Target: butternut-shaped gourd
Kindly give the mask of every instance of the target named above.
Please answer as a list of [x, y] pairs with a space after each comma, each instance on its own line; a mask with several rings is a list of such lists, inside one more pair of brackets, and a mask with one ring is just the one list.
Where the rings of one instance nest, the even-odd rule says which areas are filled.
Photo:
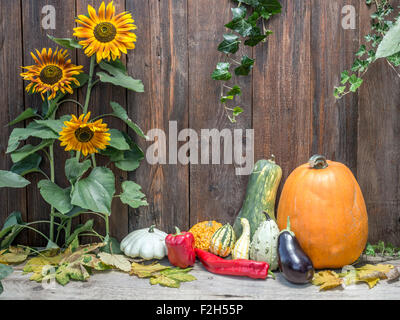
[[250, 236], [250, 228], [249, 221], [245, 218], [241, 218], [241, 223], [243, 232], [242, 233], [242, 234], [235, 244], [235, 246], [232, 252], [232, 258], [235, 259], [249, 259]]

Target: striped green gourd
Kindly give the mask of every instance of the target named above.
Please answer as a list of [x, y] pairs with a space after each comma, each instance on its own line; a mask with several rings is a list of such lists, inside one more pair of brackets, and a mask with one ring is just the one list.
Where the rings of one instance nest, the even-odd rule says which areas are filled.
[[282, 170], [280, 166], [275, 163], [274, 155], [271, 160], [261, 160], [256, 163], [253, 171], [249, 179], [245, 199], [242, 207], [236, 219], [233, 227], [236, 237], [239, 238], [242, 233], [241, 218], [245, 218], [249, 221], [250, 227], [250, 238], [253, 239], [254, 234], [262, 222], [266, 220], [264, 213], [265, 211], [275, 222], [275, 203], [277, 191], [282, 177]]
[[250, 228], [249, 221], [245, 218], [241, 218], [241, 222], [243, 230], [241, 237], [238, 239], [232, 252], [232, 258], [235, 259], [249, 259], [250, 236]]
[[216, 231], [211, 238], [209, 250], [212, 253], [222, 257], [228, 257], [232, 250], [233, 250], [236, 239], [232, 226], [228, 223], [223, 226]]

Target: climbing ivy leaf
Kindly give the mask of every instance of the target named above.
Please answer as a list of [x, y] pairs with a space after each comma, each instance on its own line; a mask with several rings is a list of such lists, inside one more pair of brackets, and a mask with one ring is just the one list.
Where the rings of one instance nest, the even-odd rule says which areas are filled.
[[250, 72], [253, 67], [255, 60], [251, 59], [246, 55], [244, 56], [243, 56], [241, 61], [241, 65], [235, 69], [235, 74], [239, 76], [245, 76], [249, 75]]
[[229, 80], [232, 78], [232, 74], [229, 72], [230, 64], [231, 63], [225, 62], [221, 62], [219, 63], [218, 63], [216, 68], [212, 74], [212, 79], [217, 80]]
[[228, 54], [230, 53], [234, 54], [235, 53], [239, 50], [239, 46], [240, 42], [238, 39], [240, 38], [236, 35], [232, 34], [225, 34], [223, 35], [224, 39], [219, 45], [218, 47], [218, 51]]

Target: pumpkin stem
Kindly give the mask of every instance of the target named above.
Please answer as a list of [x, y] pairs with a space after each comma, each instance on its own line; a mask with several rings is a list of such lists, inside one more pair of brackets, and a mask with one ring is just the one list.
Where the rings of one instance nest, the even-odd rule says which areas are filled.
[[148, 231], [149, 233], [153, 233], [154, 231], [155, 225], [154, 225], [150, 226], [150, 227]]
[[328, 165], [326, 157], [322, 155], [313, 155], [309, 160], [309, 164], [311, 168], [316, 169], [324, 169], [328, 167]]

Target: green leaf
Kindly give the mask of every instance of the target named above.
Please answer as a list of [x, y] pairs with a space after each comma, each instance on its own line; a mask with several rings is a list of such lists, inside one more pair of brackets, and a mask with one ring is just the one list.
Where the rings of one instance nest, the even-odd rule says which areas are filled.
[[42, 196], [44, 200], [52, 206], [56, 208], [60, 213], [65, 214], [72, 210], [73, 206], [71, 203], [70, 192], [70, 188], [63, 189], [54, 183], [48, 180], [42, 180], [38, 182], [38, 187]]
[[65, 171], [67, 179], [73, 184], [85, 173], [88, 171], [91, 166], [91, 162], [90, 160], [86, 160], [80, 163], [76, 157], [72, 157], [72, 158], [66, 160], [65, 165]]
[[271, 14], [269, 15], [274, 15], [280, 13], [281, 13], [282, 6], [278, 0], [259, 0], [259, 7], [256, 9], [259, 10], [262, 8], [264, 10], [264, 14], [267, 13]]
[[347, 71], [343, 71], [341, 74], [341, 84], [346, 84], [349, 80], [350, 79], [349, 72]]
[[266, 34], [262, 34], [260, 28], [254, 26], [249, 37], [244, 43], [247, 46], [253, 47], [257, 45], [259, 43], [265, 40], [271, 33], [273, 32], [268, 30]]
[[[10, 266], [2, 264], [0, 264], [0, 282], [1, 280], [2, 280], [8, 276], [13, 272], [13, 268]], [[0, 283], [0, 295], [3, 291], [3, 287], [1, 283], [1, 282]]]
[[0, 188], [23, 188], [27, 186], [30, 182], [21, 176], [17, 174], [10, 171], [8, 171], [0, 170]]
[[54, 140], [44, 140], [38, 145], [34, 146], [29, 144], [15, 151], [11, 154], [12, 161], [15, 163], [19, 162], [26, 158], [32, 154], [49, 146], [54, 143]]
[[74, 39], [68, 38], [56, 38], [50, 35], [47, 35], [47, 37], [57, 44], [65, 48], [73, 50], [74, 49], [80, 49], [84, 48]]
[[361, 45], [359, 49], [355, 55], [359, 57], [363, 56], [366, 52], [367, 52], [366, 47], [365, 45]]
[[243, 109], [240, 107], [235, 107], [233, 111], [233, 116], [236, 117], [240, 115], [242, 112], [243, 114]]
[[87, 221], [86, 222], [84, 225], [78, 225], [75, 229], [74, 231], [66, 241], [66, 246], [69, 246], [75, 238], [79, 236], [79, 234], [89, 231], [93, 229], [94, 220], [92, 219], [91, 219]]
[[235, 0], [240, 3], [244, 3], [248, 5], [249, 5], [254, 8], [258, 6], [260, 4], [259, 0]]
[[346, 86], [338, 86], [340, 87], [335, 87], [334, 95], [336, 98], [340, 98], [341, 95], [345, 92]]
[[102, 61], [99, 65], [101, 69], [106, 70], [109, 74], [102, 72], [98, 72], [96, 76], [99, 76], [101, 82], [114, 84], [114, 85], [123, 87], [129, 90], [137, 92], [144, 92], [144, 86], [141, 80], [136, 80], [129, 76], [119, 68], [109, 63]]
[[356, 92], [358, 88], [362, 85], [363, 81], [363, 79], [359, 78], [354, 74], [350, 77], [349, 81], [351, 84], [350, 89], [348, 89], [352, 92]]
[[140, 163], [144, 158], [144, 154], [142, 150], [141, 150], [136, 144], [132, 150], [125, 151], [123, 155], [123, 159], [115, 162], [116, 167], [124, 171], [128, 171], [128, 172], [136, 170], [140, 165]]
[[235, 74], [239, 76], [245, 76], [249, 75], [250, 72], [253, 67], [255, 60], [250, 58], [246, 55], [242, 57], [241, 64], [239, 67], [235, 68]]
[[239, 49], [239, 45], [240, 43], [239, 38], [237, 35], [231, 34], [225, 34], [223, 35], [224, 39], [219, 45], [218, 47], [218, 51], [222, 52], [226, 54], [232, 53], [230, 54], [232, 54], [236, 53]]
[[234, 31], [240, 34], [241, 36], [246, 37], [250, 35], [253, 28], [253, 26], [243, 18], [234, 18], [232, 21], [226, 24], [225, 23], [225, 27]]
[[26, 128], [15, 128], [12, 132], [9, 138], [8, 144], [7, 153], [10, 153], [14, 151], [19, 147], [20, 141], [28, 139], [30, 137], [35, 137], [43, 139], [58, 139], [59, 135], [45, 126], [35, 122], [31, 122]]
[[64, 214], [58, 213], [57, 211], [53, 214], [57, 217], [63, 220], [63, 219], [67, 219], [76, 217], [83, 213], [85, 213], [87, 210], [77, 206], [74, 206], [68, 213]]
[[229, 80], [232, 78], [232, 74], [229, 72], [230, 64], [227, 62], [222, 62], [218, 63], [216, 68], [212, 74], [212, 79], [217, 80]]
[[124, 155], [125, 151], [118, 150], [109, 146], [107, 146], [107, 148], [103, 150], [99, 150], [101, 151], [99, 152], [101, 155], [109, 157], [111, 162], [115, 162], [119, 161], [124, 160]]
[[148, 138], [143, 132], [141, 128], [137, 125], [129, 118], [127, 113], [125, 109], [122, 106], [115, 102], [110, 102], [112, 108], [114, 112], [113, 114], [120, 119], [126, 123], [131, 129], [135, 131], [136, 134], [145, 139], [149, 139]]
[[229, 100], [233, 100], [234, 98], [234, 96], [232, 95], [228, 96], [222, 96], [220, 99], [221, 103], [225, 103]]
[[123, 203], [128, 205], [133, 208], [138, 208], [142, 206], [147, 206], [148, 204], [145, 198], [145, 194], [144, 194], [139, 190], [141, 190], [141, 186], [137, 184], [132, 181], [126, 181], [122, 183], [122, 188], [123, 192], [120, 196], [120, 198]]
[[28, 108], [23, 112], [15, 119], [8, 124], [9, 126], [14, 125], [27, 119], [33, 118], [34, 117], [38, 117], [37, 110], [31, 109], [33, 108]]
[[247, 13], [247, 9], [244, 7], [236, 7], [238, 8], [233, 8], [231, 9], [233, 16], [234, 19], [242, 19], [246, 17]]
[[397, 22], [396, 24], [392, 26], [388, 32], [385, 35], [379, 45], [376, 54], [376, 59], [388, 57], [400, 52], [400, 22]]
[[12, 212], [7, 218], [0, 232], [0, 239], [1, 243], [0, 245], [0, 249], [4, 249], [9, 247], [12, 243], [15, 238], [23, 229], [23, 225], [25, 224], [22, 219], [21, 213], [19, 212]]
[[100, 248], [100, 252], [104, 252], [114, 254], [123, 254], [123, 253], [120, 249], [120, 244], [117, 239], [114, 238], [107, 235], [104, 240], [103, 242], [107, 244], [104, 247]]
[[239, 86], [235, 85], [228, 93], [227, 91], [227, 95], [234, 95], [232, 96], [240, 95], [242, 94], [241, 89]]
[[110, 143], [110, 147], [115, 148], [115, 149], [124, 151], [126, 150], [130, 150], [130, 147], [121, 131], [115, 129], [111, 129], [107, 132], [111, 134], [110, 139], [111, 137]]
[[39, 167], [41, 163], [42, 159], [42, 157], [38, 154], [34, 153], [21, 161], [14, 164], [11, 168], [12, 172], [21, 176], [25, 176], [27, 174], [34, 172], [42, 172], [40, 168]]
[[74, 187], [71, 194], [71, 203], [82, 208], [88, 209], [92, 211], [110, 215], [111, 213], [111, 205], [112, 199], [115, 193], [115, 178], [113, 173], [110, 169], [102, 167], [95, 167], [88, 177], [77, 182]]
[[69, 115], [65, 115], [60, 118], [61, 119], [54, 120], [50, 119], [46, 120], [35, 120], [35, 122], [48, 128], [52, 130], [57, 134], [57, 139], [59, 136], [59, 134], [62, 130], [64, 126], [64, 122], [67, 121], [69, 121], [73, 118]]

